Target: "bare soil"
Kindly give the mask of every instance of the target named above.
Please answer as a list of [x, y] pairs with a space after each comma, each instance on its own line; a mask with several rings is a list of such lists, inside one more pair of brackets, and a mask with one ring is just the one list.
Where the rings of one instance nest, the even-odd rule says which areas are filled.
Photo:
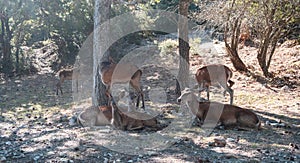
[[[71, 80], [63, 84], [64, 95], [55, 96], [55, 84], [57, 80], [53, 74], [47, 74], [30, 76], [1, 80], [0, 87], [0, 106], [1, 110], [0, 125], [0, 162], [7, 162], [300, 162], [300, 45], [291, 47], [282, 46], [276, 51], [270, 69], [275, 77], [270, 79], [262, 77], [256, 78], [234, 71], [234, 104], [252, 110], [257, 113], [262, 122], [262, 131], [247, 131], [215, 129], [208, 135], [203, 134], [198, 126], [189, 127], [186, 131], [173, 131], [169, 139], [159, 138], [159, 132], [143, 130], [131, 132], [127, 131], [118, 131], [109, 126], [94, 128], [84, 128], [73, 122], [74, 116], [80, 111], [87, 107], [85, 103], [74, 103], [71, 90]], [[167, 92], [167, 103], [159, 109], [159, 120], [166, 125], [174, 122], [174, 116], [180, 111], [180, 106], [176, 101], [174, 76], [160, 67], [146, 66], [143, 69], [143, 84], [146, 89], [146, 100], [150, 100], [150, 89], [158, 85]], [[251, 71], [261, 77], [261, 72], [256, 61], [256, 48], [245, 46], [240, 51], [241, 56]], [[209, 63], [200, 55], [191, 55], [191, 75], [201, 66]], [[229, 60], [225, 55], [221, 44], [216, 44], [218, 53], [214, 56], [234, 70]], [[219, 93], [212, 93], [212, 100], [221, 100], [225, 103], [229, 101], [228, 96], [224, 99], [217, 95]], [[129, 141], [137, 142], [140, 138], [144, 143], [130, 145]], [[225, 142], [226, 146], [216, 146], [215, 141]], [[150, 148], [145, 146], [149, 142], [153, 144]], [[151, 134], [155, 136], [146, 137]], [[157, 146], [154, 145], [157, 141]]]

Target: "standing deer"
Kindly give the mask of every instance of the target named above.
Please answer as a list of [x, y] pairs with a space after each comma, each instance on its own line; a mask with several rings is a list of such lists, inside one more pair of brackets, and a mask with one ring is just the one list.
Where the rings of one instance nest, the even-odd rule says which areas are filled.
[[76, 80], [76, 88], [78, 93], [78, 81], [80, 74], [80, 69], [76, 68], [71, 68], [73, 69], [63, 69], [58, 72], [59, 80], [59, 81], [56, 85], [56, 95], [58, 95], [58, 90], [60, 90], [61, 94], [63, 94], [62, 87], [61, 88], [62, 83], [66, 80]]
[[[232, 72], [227, 66], [219, 64], [211, 64], [213, 65], [208, 65], [198, 69], [195, 75], [195, 77], [198, 83], [199, 89], [199, 98], [202, 91], [206, 90], [207, 94], [207, 98], [209, 101], [209, 87], [211, 86], [215, 86], [219, 85], [225, 89], [224, 93], [223, 93], [225, 97], [226, 91], [230, 94], [230, 104], [234, 103], [233, 102], [233, 91], [231, 88], [234, 83], [234, 82], [229, 79], [231, 78], [233, 73]], [[227, 84], [228, 82], [229, 84], [229, 85]]]
[[110, 87], [111, 87], [113, 83], [124, 83], [129, 82], [129, 83], [135, 90], [138, 94], [136, 106], [138, 108], [139, 106], [140, 96], [142, 100], [142, 108], [145, 109], [144, 100], [144, 95], [142, 91], [140, 82], [141, 80], [142, 72], [137, 66], [130, 64], [120, 63], [116, 64], [110, 56], [109, 59], [110, 60], [101, 62], [100, 66], [101, 78], [102, 82], [106, 85], [107, 89], [108, 97], [109, 95], [110, 99], [112, 98], [110, 94]]
[[248, 24], [247, 20], [243, 20], [240, 28], [239, 42], [243, 43], [242, 44], [241, 48], [243, 48], [245, 46], [245, 42], [248, 40], [250, 40], [250, 35], [249, 22]]
[[[206, 117], [209, 110], [209, 109], [213, 109], [212, 111], [212, 115], [209, 117], [219, 121], [225, 128], [228, 127], [237, 126], [238, 128], [245, 129], [253, 128], [255, 129], [259, 129], [261, 124], [260, 121], [255, 113], [250, 110], [241, 108], [241, 107], [236, 106], [228, 104], [223, 104], [216, 102], [200, 101], [200, 103], [197, 99], [197, 97], [195, 94], [191, 89], [187, 88], [183, 90], [181, 96], [176, 101], [186, 103], [191, 112], [203, 123]], [[220, 114], [219, 109], [223, 109], [221, 113]]]

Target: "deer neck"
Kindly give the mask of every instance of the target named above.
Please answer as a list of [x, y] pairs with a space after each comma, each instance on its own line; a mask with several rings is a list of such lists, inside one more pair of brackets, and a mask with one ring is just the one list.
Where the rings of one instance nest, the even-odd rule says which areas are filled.
[[199, 103], [196, 97], [193, 96], [192, 100], [187, 102], [187, 105], [189, 109], [190, 109], [192, 113], [196, 115], [197, 111], [198, 113]]

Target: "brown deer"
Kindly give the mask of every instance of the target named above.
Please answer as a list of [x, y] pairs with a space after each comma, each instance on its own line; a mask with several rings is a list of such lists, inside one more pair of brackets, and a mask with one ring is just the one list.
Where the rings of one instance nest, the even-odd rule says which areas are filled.
[[99, 108], [107, 119], [107, 120], [111, 121], [111, 124], [118, 129], [123, 130], [136, 130], [141, 129], [145, 127], [152, 129], [158, 129], [158, 123], [156, 118], [148, 114], [139, 112], [126, 112], [126, 115], [125, 113], [125, 109], [119, 108], [113, 101], [111, 105], [112, 106], [103, 106]]
[[[186, 88], [187, 89], [183, 90], [181, 96], [177, 99], [179, 103], [180, 102], [186, 103], [191, 112], [203, 123], [206, 117], [209, 110], [209, 109], [213, 109], [212, 111], [212, 115], [209, 116], [222, 124], [225, 128], [229, 127], [236, 126], [241, 129], [254, 129], [258, 130], [259, 129], [261, 124], [259, 119], [255, 113], [250, 110], [241, 108], [241, 107], [236, 106], [228, 104], [223, 104], [216, 102], [200, 101], [200, 103], [197, 99], [197, 97], [193, 91], [192, 89]], [[221, 113], [220, 114], [220, 109], [223, 109]]]
[[[198, 83], [199, 89], [199, 98], [202, 91], [206, 90], [207, 94], [207, 98], [209, 101], [209, 87], [211, 86], [215, 86], [219, 85], [225, 89], [224, 93], [223, 93], [225, 97], [226, 91], [230, 94], [230, 104], [234, 103], [233, 102], [233, 91], [231, 88], [234, 83], [234, 82], [230, 80], [233, 74], [231, 70], [226, 66], [221, 64], [211, 64], [213, 65], [209, 65], [199, 68], [196, 72], [195, 77]], [[229, 84], [229, 85], [227, 84], [228, 82]]]
[[107, 93], [108, 93], [110, 98], [111, 98], [110, 91], [110, 87], [111, 87], [113, 83], [124, 83], [129, 82], [130, 84], [136, 91], [138, 93], [136, 107], [138, 108], [139, 106], [140, 96], [142, 100], [142, 108], [145, 109], [144, 100], [144, 95], [142, 91], [140, 82], [141, 80], [142, 72], [137, 66], [130, 64], [120, 63], [116, 64], [110, 56], [108, 61], [102, 61], [100, 64], [100, 69], [102, 82], [106, 85], [107, 89]]
[[239, 36], [239, 42], [243, 43], [242, 44], [241, 48], [243, 48], [245, 46], [245, 42], [248, 40], [250, 40], [250, 31], [248, 23], [245, 19], [244, 22], [243, 20], [240, 28], [240, 30], [241, 32]]
[[59, 80], [59, 81], [56, 85], [56, 95], [58, 95], [58, 91], [60, 90], [61, 94], [63, 94], [62, 87], [61, 88], [62, 83], [66, 80], [76, 80], [76, 88], [78, 93], [78, 81], [80, 74], [80, 70], [77, 68], [73, 68], [71, 69], [63, 69], [58, 72]]
[[[102, 126], [111, 124], [112, 116], [111, 112], [107, 112], [110, 110], [108, 106], [97, 106], [99, 107], [94, 106], [90, 106], [80, 113], [77, 117], [77, 123], [85, 127]], [[118, 103], [119, 99], [120, 99], [124, 97], [125, 91], [121, 91], [115, 99]], [[101, 111], [103, 110], [106, 110], [106, 112]]]
[[77, 118], [77, 123], [85, 127], [101, 126], [110, 125], [110, 120], [107, 119], [105, 115], [101, 112], [101, 109], [107, 106], [103, 106], [97, 107], [92, 106], [88, 108], [80, 113]]

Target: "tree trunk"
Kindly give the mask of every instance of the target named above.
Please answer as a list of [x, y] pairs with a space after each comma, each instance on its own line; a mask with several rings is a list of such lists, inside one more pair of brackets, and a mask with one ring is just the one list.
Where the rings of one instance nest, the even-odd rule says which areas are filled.
[[225, 27], [224, 37], [225, 47], [227, 53], [234, 67], [237, 71], [245, 72], [249, 72], [249, 71], [246, 66], [240, 58], [237, 50], [238, 46], [238, 38], [237, 34], [239, 34], [240, 33], [236, 31], [238, 27], [234, 28], [233, 28], [231, 40], [231, 47], [227, 41], [227, 27]]
[[2, 17], [1, 20], [1, 28], [2, 32], [1, 39], [3, 46], [3, 61], [2, 65], [3, 71], [6, 75], [10, 75], [11, 74], [13, 70], [12, 61], [11, 50], [11, 46], [10, 41], [12, 37], [11, 31], [10, 31], [8, 19], [6, 17]]
[[231, 47], [230, 46], [227, 42], [226, 40], [225, 42], [225, 47], [227, 54], [228, 54], [231, 61], [234, 67], [237, 71], [244, 72], [249, 72], [249, 71], [246, 66], [240, 58], [237, 51], [237, 48]]
[[[232, 18], [231, 13], [230, 11], [227, 16], [227, 18], [224, 30], [224, 36], [225, 48], [228, 55], [234, 67], [237, 71], [244, 72], [249, 72], [249, 71], [246, 66], [243, 62], [239, 56], [238, 51], [238, 45], [241, 23], [241, 15], [232, 20], [229, 19]], [[231, 30], [230, 28], [231, 34], [230, 41], [230, 45], [229, 45], [227, 37], [228, 37], [228, 33], [229, 29], [228, 28], [228, 24], [231, 24], [232, 28]], [[231, 9], [234, 8], [236, 2], [237, 1], [233, 0], [231, 4]]]
[[270, 25], [265, 32], [261, 41], [260, 47], [258, 52], [257, 57], [260, 67], [264, 75], [264, 76], [268, 77], [270, 74], [268, 73], [267, 58], [268, 48], [270, 43], [270, 39], [273, 39], [269, 37], [271, 37], [272, 28]]
[[[110, 0], [96, 0], [95, 3], [95, 7], [94, 28], [94, 38], [93, 59], [93, 69], [94, 83], [92, 99], [94, 107], [95, 106], [108, 105], [108, 98], [106, 95], [106, 87], [103, 83], [101, 79], [100, 68], [100, 63], [99, 63], [101, 59], [99, 55], [100, 54], [104, 54], [104, 47], [108, 46], [103, 44], [107, 43], [111, 41], [101, 41], [99, 40], [109, 39], [109, 37], [105, 37], [109, 35], [110, 34], [104, 33], [100, 33], [99, 30], [100, 32], [99, 26], [104, 22], [108, 20], [110, 16], [111, 2]], [[109, 29], [105, 29], [105, 31], [109, 32]]]
[[[184, 88], [189, 86], [188, 80], [189, 78], [189, 49], [190, 49], [188, 40], [188, 21], [187, 16], [188, 14], [189, 0], [180, 0], [179, 3], [179, 14], [180, 14], [178, 22], [179, 42], [179, 50], [180, 58], [178, 78], [178, 81], [180, 85], [180, 90], [183, 90]], [[178, 88], [175, 89], [179, 90]]]

